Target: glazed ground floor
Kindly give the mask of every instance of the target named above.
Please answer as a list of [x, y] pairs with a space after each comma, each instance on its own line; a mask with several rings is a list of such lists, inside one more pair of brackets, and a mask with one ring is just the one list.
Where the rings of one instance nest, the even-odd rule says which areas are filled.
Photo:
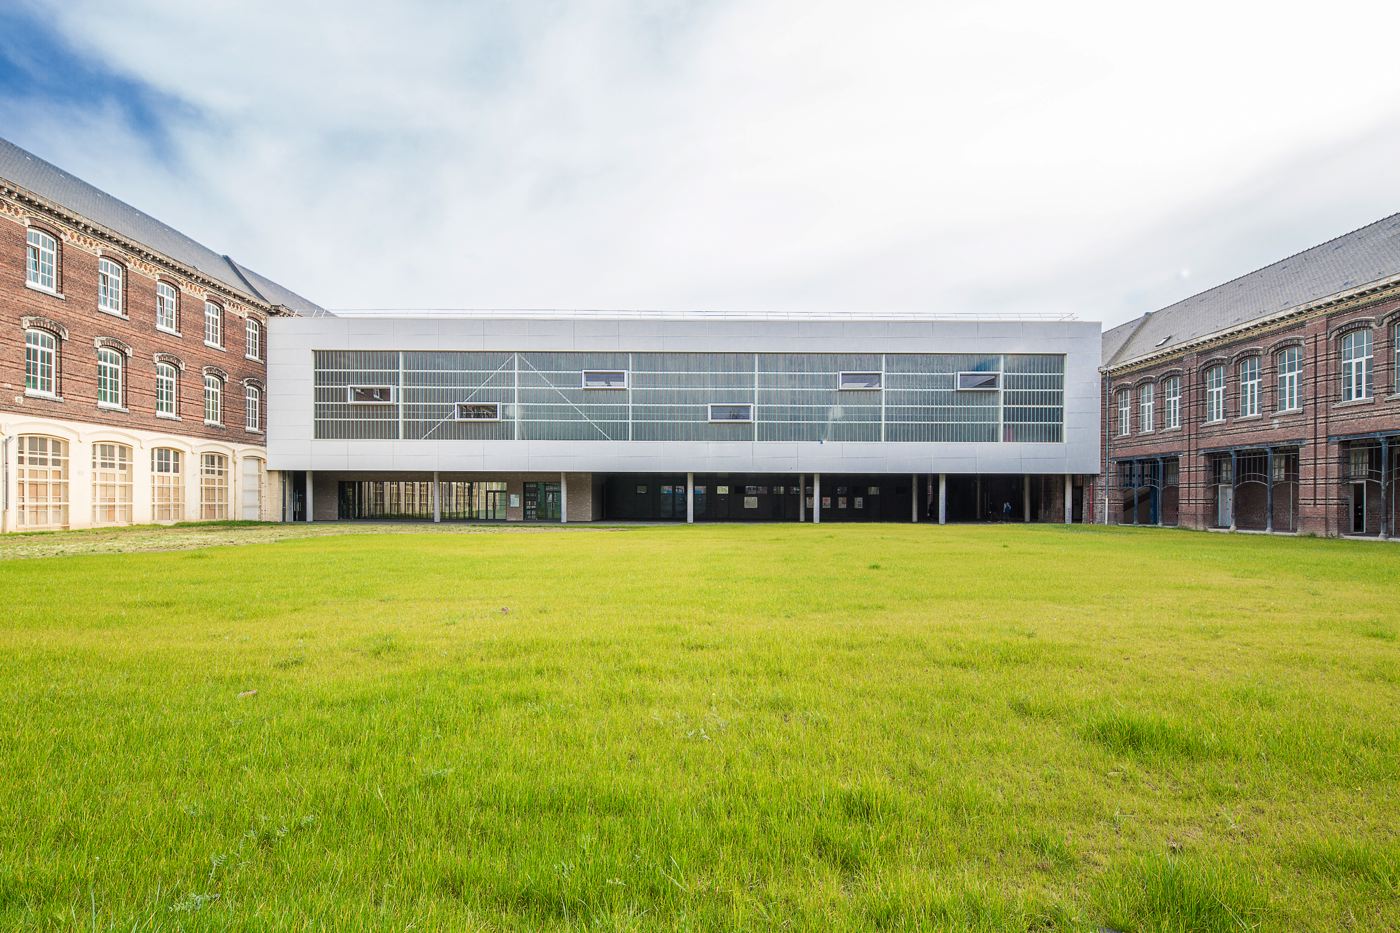
[[1119, 458], [1112, 463], [1099, 490], [1101, 520], [1111, 524], [1176, 526], [1192, 528], [1386, 538], [1396, 537], [1400, 519], [1396, 488], [1400, 478], [1400, 433], [1333, 438], [1327, 445], [1289, 444]]
[[365, 520], [578, 522], [599, 521], [692, 522], [720, 521], [797, 522], [865, 521], [904, 522], [1082, 522], [1086, 487], [1082, 477], [1060, 474], [959, 474], [587, 473], [500, 473], [322, 472], [296, 471], [283, 474], [281, 516], [288, 521], [342, 521]]
[[0, 531], [34, 531], [168, 522], [235, 519], [276, 520], [280, 515], [281, 492], [277, 475], [268, 473], [264, 448], [170, 434], [0, 413]]

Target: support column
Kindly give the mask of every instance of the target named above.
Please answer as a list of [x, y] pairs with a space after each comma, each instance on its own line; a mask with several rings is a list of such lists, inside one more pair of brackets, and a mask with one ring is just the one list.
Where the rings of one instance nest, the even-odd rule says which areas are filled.
[[1031, 523], [1031, 505], [1030, 474], [1023, 474], [1023, 523]]
[[1230, 522], [1228, 530], [1233, 531], [1237, 530], [1237, 522], [1238, 504], [1237, 500], [1238, 482], [1238, 452], [1232, 449], [1230, 453], [1232, 466], [1231, 473], [1231, 485], [1232, 489]]
[[693, 472], [688, 472], [686, 478], [686, 520], [688, 524], [694, 523], [694, 477]]
[[1165, 483], [1164, 460], [1161, 456], [1156, 461], [1156, 470], [1155, 502], [1156, 524], [1159, 528], [1164, 526], [1164, 497]]
[[813, 515], [813, 524], [819, 524], [821, 520], [821, 473], [814, 473], [814, 492]]
[[799, 473], [799, 523], [806, 522], [806, 508], [805, 503], [806, 495], [805, 474]]
[[568, 498], [567, 477], [566, 473], [561, 472], [560, 477], [560, 524], [567, 523], [567, 506]]
[[976, 475], [975, 484], [975, 494], [974, 521], [982, 521], [985, 517], [982, 511], [982, 481], [980, 473]]
[[306, 521], [309, 523], [315, 521], [314, 508], [314, 471], [307, 470], [306, 475]]
[[916, 523], [919, 521], [919, 486], [917, 474], [911, 474], [911, 522]]
[[433, 523], [441, 523], [441, 496], [438, 471], [434, 471], [432, 475], [432, 491]]
[[1391, 471], [1390, 456], [1390, 439], [1383, 436], [1380, 440], [1381, 472], [1380, 485], [1381, 507], [1379, 531], [1379, 538], [1384, 540], [1390, 537], [1390, 516], [1391, 512], [1390, 499], [1393, 492], [1390, 487], [1390, 475]]
[[1274, 508], [1274, 451], [1273, 447], [1267, 447], [1266, 452], [1266, 532], [1273, 532], [1274, 528], [1273, 514]]
[[946, 524], [947, 503], [946, 488], [946, 474], [940, 473], [938, 477], [938, 523], [942, 525]]
[[1072, 524], [1072, 502], [1073, 478], [1071, 474], [1065, 474], [1063, 478], [1063, 518], [1065, 524]]

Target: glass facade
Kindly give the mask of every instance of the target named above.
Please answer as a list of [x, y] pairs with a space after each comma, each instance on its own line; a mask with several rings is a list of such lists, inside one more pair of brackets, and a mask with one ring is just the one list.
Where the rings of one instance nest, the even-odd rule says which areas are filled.
[[[1064, 355], [866, 354], [606, 352], [344, 351], [315, 352], [315, 438], [320, 439], [411, 439], [652, 441], [1063, 442]], [[587, 387], [584, 373], [623, 374], [623, 386], [607, 392]], [[390, 389], [377, 404], [353, 404], [350, 387], [376, 386]], [[460, 418], [463, 406], [497, 406], [499, 420]], [[712, 419], [713, 407], [746, 407], [752, 420]], [[986, 374], [985, 384], [970, 389], [969, 374]], [[850, 387], [852, 372], [865, 376], [860, 387]]]
[[[338, 487], [338, 517], [342, 519], [431, 520], [434, 515], [433, 490], [431, 481], [341, 481]], [[506, 519], [507, 498], [506, 483], [502, 481], [443, 481], [438, 483], [439, 509], [443, 521], [502, 521]]]

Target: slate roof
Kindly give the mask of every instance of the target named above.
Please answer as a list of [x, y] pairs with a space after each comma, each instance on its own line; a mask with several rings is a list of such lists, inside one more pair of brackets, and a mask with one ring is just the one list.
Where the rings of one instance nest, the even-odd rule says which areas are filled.
[[1156, 352], [1163, 352], [1206, 336], [1388, 281], [1400, 278], [1400, 214], [1393, 214], [1371, 224], [1104, 332], [1102, 359], [1104, 366], [1119, 366]]
[[154, 218], [0, 137], [0, 178], [118, 234], [166, 256], [236, 290], [275, 305], [283, 305], [301, 314], [318, 315], [327, 313], [319, 305], [257, 274]]

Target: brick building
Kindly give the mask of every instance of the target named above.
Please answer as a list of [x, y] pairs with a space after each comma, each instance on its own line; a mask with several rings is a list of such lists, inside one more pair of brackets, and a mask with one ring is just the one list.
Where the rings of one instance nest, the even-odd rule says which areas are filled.
[[1380, 537], [1394, 536], [1397, 525], [1396, 485], [1400, 448], [1400, 220], [1397, 214], [1105, 332], [1103, 347], [1103, 473], [1094, 495], [1097, 519], [1108, 523]]
[[321, 313], [316, 305], [4, 140], [0, 140], [0, 531], [83, 527], [147, 522], [277, 517], [280, 493], [265, 467], [267, 321], [272, 317]]

